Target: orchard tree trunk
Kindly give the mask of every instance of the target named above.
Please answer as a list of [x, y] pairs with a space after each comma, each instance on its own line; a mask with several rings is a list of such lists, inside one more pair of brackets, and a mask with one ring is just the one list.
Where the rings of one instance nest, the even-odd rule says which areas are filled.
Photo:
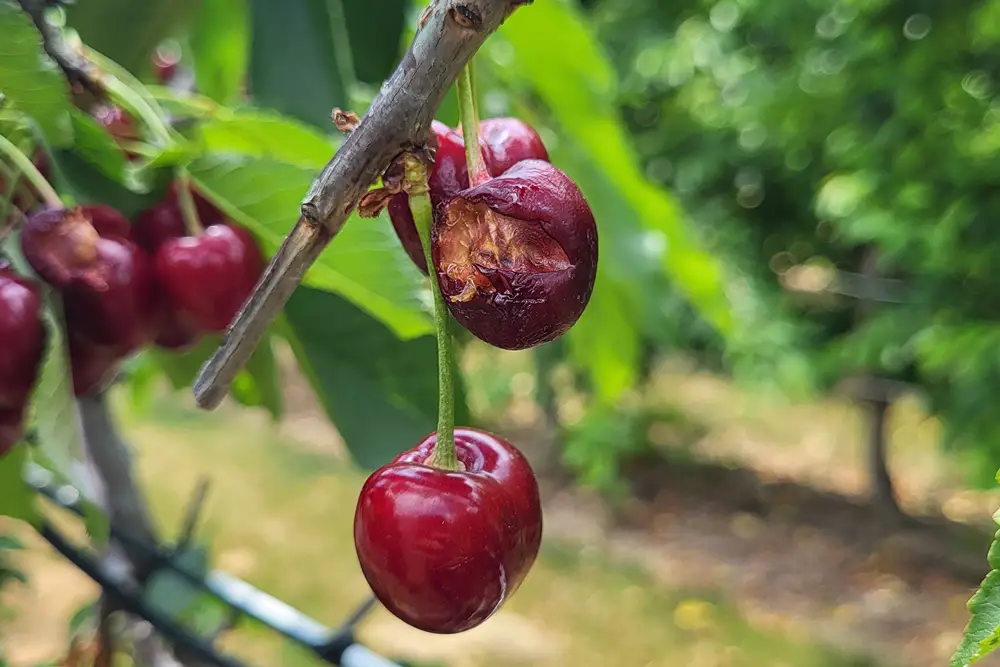
[[[887, 454], [886, 420], [888, 411], [892, 404], [891, 391], [887, 382], [875, 375], [870, 374], [864, 379], [859, 402], [865, 410], [868, 424], [867, 445], [868, 454], [867, 463], [874, 504], [881, 518], [890, 523], [896, 523], [902, 516], [888, 469]], [[861, 275], [867, 278], [879, 278], [878, 264], [878, 248], [874, 245], [869, 245], [865, 249], [860, 268]], [[860, 298], [856, 311], [856, 328], [862, 325], [877, 307], [877, 302], [871, 299]]]

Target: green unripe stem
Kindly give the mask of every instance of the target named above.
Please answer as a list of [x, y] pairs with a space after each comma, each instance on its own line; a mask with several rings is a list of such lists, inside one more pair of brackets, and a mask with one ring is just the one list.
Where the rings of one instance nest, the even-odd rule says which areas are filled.
[[472, 73], [473, 64], [471, 60], [462, 70], [457, 80], [457, 89], [460, 119], [471, 186], [479, 185], [490, 178], [479, 143], [479, 123], [475, 88]]
[[433, 298], [435, 327], [437, 342], [438, 388], [439, 393], [438, 422], [435, 446], [432, 454], [426, 462], [430, 466], [453, 471], [464, 468], [457, 458], [454, 440], [455, 420], [453, 362], [453, 340], [448, 330], [449, 314], [435, 273], [431, 249], [431, 232], [433, 221], [432, 207], [427, 184], [427, 167], [414, 156], [406, 156], [405, 178], [410, 187], [409, 205], [421, 242], [429, 274]]
[[191, 236], [199, 236], [203, 230], [203, 227], [199, 218], [190, 187], [190, 177], [186, 169], [182, 167], [178, 170], [177, 179], [177, 195], [182, 217], [187, 234]]
[[45, 203], [47, 207], [56, 209], [63, 208], [64, 204], [59, 196], [45, 178], [38, 170], [29, 158], [4, 136], [0, 135], [0, 154], [6, 157], [28, 182], [34, 187]]

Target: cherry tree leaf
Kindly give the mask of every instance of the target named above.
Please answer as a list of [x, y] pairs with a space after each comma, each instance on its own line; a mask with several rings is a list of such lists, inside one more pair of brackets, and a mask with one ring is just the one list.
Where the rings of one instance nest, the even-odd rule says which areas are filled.
[[[385, 214], [373, 220], [352, 217], [307, 273], [304, 283], [310, 286], [338, 293], [389, 327], [397, 336], [406, 339], [428, 334], [433, 329], [429, 311], [429, 295], [425, 280], [407, 257]], [[197, 160], [189, 166], [192, 177], [209, 198], [232, 218], [250, 228], [269, 254], [275, 252], [297, 219], [301, 201], [318, 171], [265, 158], [233, 155], [210, 155]]]
[[21, 111], [32, 117], [53, 145], [64, 146], [70, 143], [73, 136], [68, 113], [71, 106], [67, 84], [62, 73], [56, 65], [43, 51], [39, 34], [30, 18], [17, 4], [6, 0], [0, 1], [0, 92]]

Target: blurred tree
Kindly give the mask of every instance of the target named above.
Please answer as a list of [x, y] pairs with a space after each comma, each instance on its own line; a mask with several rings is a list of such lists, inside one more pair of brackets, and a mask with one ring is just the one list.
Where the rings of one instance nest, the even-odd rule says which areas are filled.
[[[1000, 457], [1000, 427], [991, 403], [1000, 386], [1000, 367], [996, 264], [1000, 239], [992, 231], [1000, 202], [996, 187], [1000, 126], [997, 86], [1000, 3], [990, 0], [947, 4], [885, 0], [813, 0], [802, 3], [761, 3], [748, 0], [661, 2], [596, 0], [591, 11], [623, 82], [619, 97], [649, 176], [674, 190], [713, 248], [742, 269], [776, 312], [791, 315], [796, 346], [810, 356], [811, 380], [825, 388], [849, 376], [871, 376], [918, 385], [947, 426], [945, 441], [974, 455], [977, 480], [991, 479]], [[868, 382], [859, 398], [871, 403], [874, 423], [880, 424], [894, 384]], [[873, 429], [873, 449], [883, 448], [881, 428]], [[879, 484], [881, 501], [892, 505], [891, 492]]]

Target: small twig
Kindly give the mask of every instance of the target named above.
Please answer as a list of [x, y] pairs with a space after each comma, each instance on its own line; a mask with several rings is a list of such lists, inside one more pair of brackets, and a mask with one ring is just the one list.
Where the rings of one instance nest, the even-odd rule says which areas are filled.
[[208, 476], [202, 476], [199, 480], [195, 490], [189, 502], [178, 538], [175, 547], [176, 552], [182, 551], [188, 547], [193, 537], [198, 522], [202, 513], [211, 481]]
[[311, 265], [342, 227], [367, 190], [400, 154], [424, 144], [434, 116], [451, 84], [486, 39], [519, 6], [527, 3], [521, 0], [437, 0], [425, 16], [410, 48], [365, 115], [314, 182], [301, 207], [301, 217], [267, 267], [256, 288], [235, 319], [219, 349], [204, 366], [194, 384], [194, 397], [199, 407], [212, 410], [221, 404], [232, 382]]
[[23, 11], [29, 15], [41, 36], [44, 50], [57, 64], [62, 70], [71, 86], [80, 87], [100, 99], [104, 98], [106, 94], [104, 88], [100, 83], [95, 68], [80, 54], [75, 53], [63, 37], [59, 29], [48, 22], [45, 18], [45, 11], [52, 3], [45, 0], [18, 0]]

